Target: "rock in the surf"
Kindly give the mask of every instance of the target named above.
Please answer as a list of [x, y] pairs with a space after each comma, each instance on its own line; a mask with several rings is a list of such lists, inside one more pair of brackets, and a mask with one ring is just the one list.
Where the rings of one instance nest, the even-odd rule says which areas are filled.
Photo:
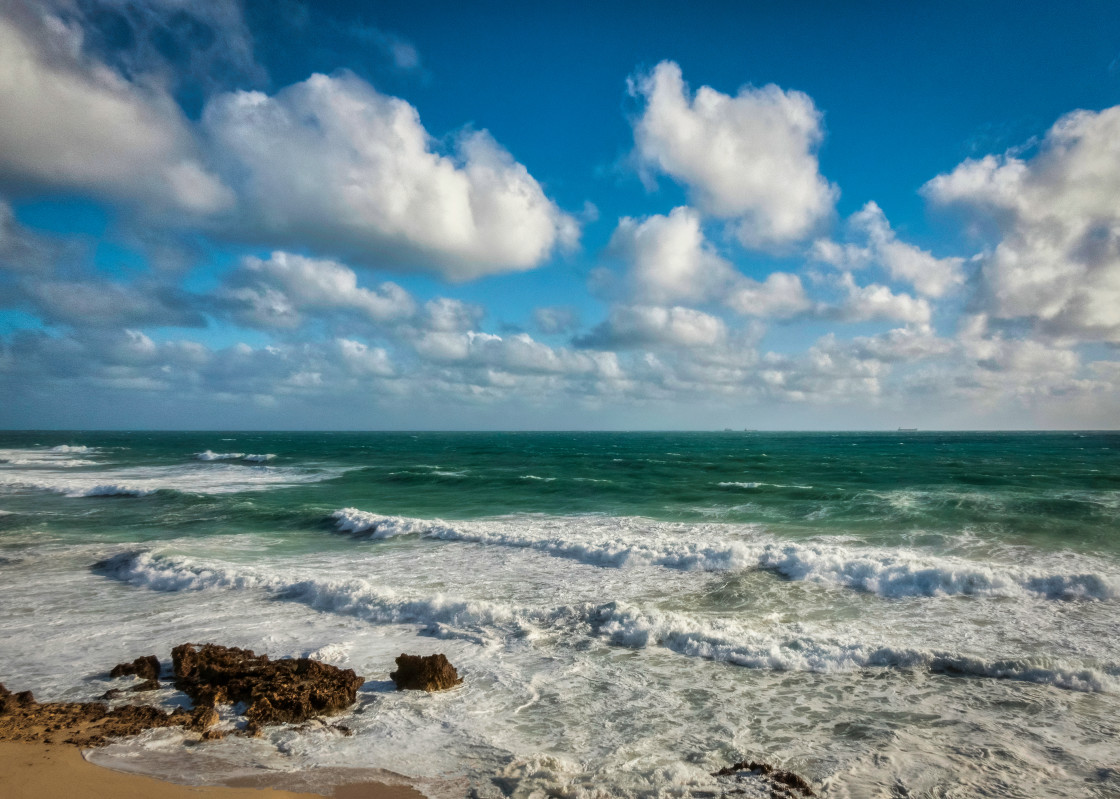
[[146, 681], [157, 681], [160, 674], [160, 663], [157, 657], [153, 655], [137, 658], [130, 663], [120, 663], [111, 670], [110, 677], [115, 678], [123, 676], [134, 675]]
[[463, 682], [454, 668], [443, 654], [424, 656], [402, 654], [395, 659], [397, 669], [389, 674], [396, 685], [397, 690], [422, 690], [430, 692], [449, 689]]
[[802, 796], [811, 797], [816, 796], [808, 781], [793, 772], [777, 769], [767, 763], [743, 761], [721, 769], [712, 776], [727, 776], [742, 773], [755, 775], [765, 779], [771, 783], [771, 796], [777, 798]]
[[272, 724], [302, 722], [314, 716], [342, 712], [356, 701], [356, 692], [364, 681], [351, 669], [342, 669], [307, 658], [272, 660], [266, 655], [257, 655], [252, 650], [209, 644], [183, 644], [173, 649], [172, 656], [176, 687], [188, 694], [198, 707], [243, 702], [247, 705], [245, 715], [253, 729]]
[[190, 726], [191, 715], [177, 716], [149, 706], [126, 706], [110, 710], [104, 703], [38, 703], [29, 691], [13, 694], [0, 684], [0, 740], [27, 741], [52, 743], [63, 742], [85, 747], [103, 745], [111, 738], [130, 736], [155, 727]]

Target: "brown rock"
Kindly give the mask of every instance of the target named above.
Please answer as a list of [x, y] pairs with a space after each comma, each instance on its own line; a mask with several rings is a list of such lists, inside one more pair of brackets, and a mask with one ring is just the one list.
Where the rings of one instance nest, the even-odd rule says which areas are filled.
[[154, 707], [142, 706], [126, 706], [110, 711], [103, 703], [37, 703], [29, 691], [13, 695], [0, 685], [0, 740], [15, 740], [45, 742], [61, 739], [78, 746], [100, 746], [109, 738], [133, 735], [155, 727], [180, 726], [183, 722]]
[[257, 655], [250, 650], [207, 644], [182, 644], [172, 651], [176, 687], [187, 693], [198, 706], [212, 706], [218, 703], [244, 702], [248, 705], [245, 714], [251, 725], [258, 727], [271, 724], [300, 722], [316, 715], [341, 712], [356, 701], [356, 691], [364, 681], [351, 670], [345, 670], [306, 658], [271, 661], [267, 655]]
[[[110, 711], [104, 703], [37, 703], [30, 691], [12, 693], [0, 683], [0, 740], [48, 741], [61, 740], [80, 746], [99, 746], [114, 737], [130, 736], [155, 727], [180, 726], [203, 732], [206, 740], [218, 739], [224, 734], [211, 728], [220, 720], [214, 704], [246, 702], [246, 734], [259, 735], [264, 725], [304, 721], [314, 716], [339, 712], [353, 704], [363, 680], [352, 672], [307, 659], [271, 661], [267, 656], [240, 649], [217, 646], [184, 644], [173, 651], [176, 686], [185, 691], [197, 705], [192, 712], [180, 707], [170, 714], [151, 706], [123, 706]], [[158, 688], [159, 661], [152, 655], [114, 668], [113, 677], [135, 674], [145, 679], [130, 690], [145, 691]], [[121, 689], [111, 689], [104, 698], [122, 695]]]
[[123, 676], [135, 675], [144, 680], [157, 680], [160, 673], [160, 664], [158, 658], [153, 655], [137, 658], [130, 663], [120, 663], [110, 671], [110, 677], [115, 678]]
[[796, 796], [795, 792], [806, 797], [811, 797], [815, 796], [810, 784], [802, 777], [792, 772], [776, 769], [769, 764], [750, 761], [744, 761], [721, 769], [712, 776], [726, 776], [740, 772], [754, 772], [768, 779], [774, 786], [771, 796], [777, 797]]
[[208, 729], [202, 733], [201, 739], [207, 741], [216, 740], [220, 740], [224, 738], [226, 734], [224, 730]]
[[200, 730], [206, 730], [221, 721], [219, 715], [215, 709], [211, 707], [198, 707], [192, 715], [190, 725], [193, 729]]
[[396, 658], [397, 669], [390, 673], [390, 677], [395, 683], [398, 690], [422, 690], [430, 692], [452, 688], [462, 682], [455, 669], [443, 654], [420, 656], [402, 654]]
[[101, 695], [100, 700], [109, 700], [117, 698], [123, 695], [124, 691], [120, 689], [113, 688]]
[[13, 694], [0, 682], [0, 716], [20, 708], [35, 704], [34, 698], [31, 691], [26, 691]]

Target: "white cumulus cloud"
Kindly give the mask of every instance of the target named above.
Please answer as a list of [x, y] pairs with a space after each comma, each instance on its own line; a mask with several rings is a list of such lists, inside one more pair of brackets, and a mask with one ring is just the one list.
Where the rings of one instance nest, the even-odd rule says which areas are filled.
[[798, 276], [775, 271], [762, 282], [744, 276], [716, 252], [703, 233], [699, 212], [692, 208], [678, 206], [666, 216], [654, 215], [641, 219], [622, 217], [607, 249], [627, 265], [628, 286], [637, 304], [647, 307], [683, 303], [720, 303], [746, 316], [788, 318], [808, 310], [811, 306]]
[[576, 341], [580, 346], [601, 349], [621, 349], [664, 346], [689, 348], [714, 346], [727, 338], [727, 327], [721, 319], [694, 309], [679, 306], [669, 307], [642, 305], [621, 305], [612, 308], [607, 320]]
[[739, 278], [726, 296], [727, 305], [742, 314], [765, 318], [769, 317], [781, 319], [790, 318], [809, 311], [814, 307], [805, 292], [803, 284], [797, 275], [781, 272], [773, 272], [762, 282], [743, 277]]
[[1097, 112], [1075, 111], [1058, 120], [1043, 139], [1036, 154], [1029, 159], [1010, 154], [966, 160], [951, 172], [932, 179], [923, 190], [936, 204], [960, 206], [997, 231], [998, 244], [981, 258], [981, 305], [995, 319], [1026, 319], [1046, 334], [1075, 339], [1120, 342], [1120, 183], [1120, 105]]
[[234, 278], [234, 285], [224, 291], [220, 301], [232, 309], [240, 322], [256, 327], [291, 328], [301, 324], [305, 313], [321, 313], [335, 311], [352, 311], [374, 323], [393, 322], [411, 317], [417, 310], [415, 301], [403, 288], [391, 282], [385, 282], [375, 289], [359, 287], [355, 271], [333, 260], [312, 258], [277, 250], [266, 260], [253, 257], [245, 258], [242, 269]]
[[733, 221], [735, 232], [745, 247], [777, 248], [805, 238], [831, 214], [838, 192], [820, 173], [815, 151], [823, 136], [821, 115], [808, 95], [770, 85], [759, 88], [747, 86], [731, 97], [705, 85], [693, 95], [684, 81], [680, 67], [672, 61], [662, 61], [650, 73], [633, 79], [630, 90], [646, 102], [641, 114], [634, 122], [635, 154], [644, 168], [667, 174], [687, 187], [696, 205], [706, 214]]
[[16, 6], [0, 17], [0, 182], [22, 189], [30, 185], [84, 191], [124, 200], [154, 203], [160, 207], [203, 214], [218, 212], [233, 205], [233, 195], [203, 162], [188, 121], [174, 100], [158, 83], [130, 82], [102, 63], [81, 54], [82, 31], [53, 16], [40, 16]]
[[847, 221], [852, 235], [863, 240], [864, 245], [850, 243], [842, 244], [825, 239], [817, 240], [811, 249], [811, 255], [817, 260], [847, 270], [879, 264], [893, 279], [911, 284], [921, 295], [938, 299], [964, 283], [963, 267], [964, 259], [959, 257], [936, 258], [931, 253], [899, 239], [891, 227], [883, 211], [875, 202], [870, 201]]
[[271, 95], [250, 91], [227, 92], [210, 100], [203, 114], [204, 129], [234, 175], [248, 223], [266, 238], [304, 240], [321, 250], [390, 266], [424, 266], [452, 280], [464, 280], [490, 274], [531, 269], [549, 256], [556, 247], [575, 245], [578, 225], [546, 196], [538, 181], [485, 131], [463, 133], [456, 140], [453, 154], [442, 154], [420, 121], [418, 110], [406, 101], [382, 94], [353, 74], [344, 72], [331, 76], [318, 74]]
[[694, 209], [682, 206], [672, 210], [668, 216], [654, 215], [641, 220], [625, 216], [620, 220], [607, 249], [629, 265], [629, 276], [633, 289], [640, 300], [651, 303], [708, 301], [721, 292], [736, 276], [731, 264], [717, 254], [707, 241], [701, 228], [699, 213]]
[[844, 273], [840, 279], [840, 286], [846, 294], [839, 304], [822, 310], [822, 315], [848, 322], [860, 322], [882, 320], [891, 320], [922, 325], [929, 324], [933, 311], [927, 300], [902, 293], [893, 292], [889, 287], [879, 284], [857, 285], [851, 273]]

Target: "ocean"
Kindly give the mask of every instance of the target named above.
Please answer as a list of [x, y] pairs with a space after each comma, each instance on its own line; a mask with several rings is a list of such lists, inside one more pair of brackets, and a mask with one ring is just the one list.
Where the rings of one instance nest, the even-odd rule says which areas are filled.
[[[356, 671], [367, 678], [354, 711], [339, 719], [353, 735], [327, 727], [267, 729], [265, 736], [187, 744], [177, 730], [158, 730], [95, 752], [90, 759], [112, 767], [201, 784], [273, 771], [329, 781], [354, 769], [384, 769], [411, 777], [430, 797], [770, 795], [764, 784], [712, 772], [748, 758], [797, 772], [827, 797], [1117, 797], [1120, 782], [1120, 433], [210, 433], [0, 432], [0, 681], [44, 701], [90, 701], [114, 685], [107, 673], [114, 664], [190, 642], [212, 641], [278, 656], [309, 656]], [[388, 675], [399, 653], [445, 653], [465, 680], [460, 688], [436, 694], [395, 691]], [[147, 697], [169, 709], [186, 699], [168, 686]]]

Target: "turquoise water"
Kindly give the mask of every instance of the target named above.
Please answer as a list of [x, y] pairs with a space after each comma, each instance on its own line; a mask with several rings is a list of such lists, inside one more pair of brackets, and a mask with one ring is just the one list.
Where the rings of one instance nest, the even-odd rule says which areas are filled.
[[[1117, 697], [1120, 692], [1120, 433], [144, 433], [0, 432], [0, 680], [50, 698], [93, 698], [109, 684], [103, 671], [119, 660], [203, 637], [283, 655], [313, 654], [369, 676], [350, 739], [276, 732], [264, 742], [222, 741], [191, 748], [192, 758], [215, 758], [226, 777], [260, 765], [278, 770], [332, 766], [388, 768], [418, 780], [430, 795], [708, 795], [764, 787], [709, 774], [734, 759], [764, 759], [801, 771], [829, 796], [909, 795], [1111, 796], [1120, 794]], [[468, 677], [463, 689], [437, 698], [401, 696], [384, 690], [395, 653], [447, 651]], [[184, 779], [198, 772], [164, 756], [181, 742], [159, 739], [117, 746], [100, 755], [116, 765]], [[384, 736], [414, 741], [402, 752], [385, 748]], [[169, 706], [180, 700], [168, 689], [157, 698]]]
[[[210, 434], [202, 433], [77, 434], [0, 433], [0, 448], [58, 446], [55, 442], [82, 441], [102, 451], [96, 468], [82, 470], [92, 474], [120, 469], [194, 462], [192, 454], [220, 448], [233, 452], [274, 454], [265, 466], [339, 471], [320, 482], [250, 496], [239, 494], [223, 501], [177, 489], [105, 508], [85, 508], [77, 522], [86, 535], [138, 525], [171, 533], [216, 520], [250, 533], [256, 524], [296, 531], [308, 527], [308, 517], [348, 505], [369, 505], [389, 514], [467, 519], [514, 513], [641, 515], [663, 520], [696, 521], [717, 517], [730, 522], [765, 522], [790, 534], [853, 531], [884, 540], [911, 530], [953, 531], [980, 526], [992, 536], [1034, 540], [1038, 545], [1114, 549], [1120, 545], [1114, 527], [1120, 483], [1120, 433], [875, 433], [804, 434], [722, 433], [324, 433]], [[34, 494], [27, 506], [40, 507], [44, 497]]]

